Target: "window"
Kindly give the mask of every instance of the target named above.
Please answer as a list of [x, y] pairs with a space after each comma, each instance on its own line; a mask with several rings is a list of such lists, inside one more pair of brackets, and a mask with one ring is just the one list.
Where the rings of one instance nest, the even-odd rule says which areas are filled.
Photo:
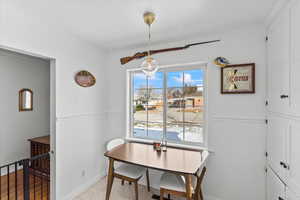
[[197, 144], [204, 144], [205, 114], [205, 100], [204, 89], [205, 69], [200, 67], [191, 69], [185, 68], [175, 69], [165, 68], [156, 73], [154, 77], [150, 78], [146, 77], [141, 71], [133, 71], [129, 72], [129, 95], [129, 120], [129, 131], [130, 137], [154, 140], [160, 140], [164, 137], [170, 142], [178, 143]]

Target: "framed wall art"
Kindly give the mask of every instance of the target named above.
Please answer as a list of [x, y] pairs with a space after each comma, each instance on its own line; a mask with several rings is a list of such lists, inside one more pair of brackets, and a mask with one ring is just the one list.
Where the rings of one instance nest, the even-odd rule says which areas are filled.
[[244, 64], [228, 65], [225, 67], [221, 68], [221, 93], [224, 94], [236, 94], [251, 93], [255, 93], [255, 63], [247, 63], [249, 64]]
[[32, 111], [33, 109], [33, 91], [30, 89], [26, 88], [19, 90], [19, 110], [20, 112], [27, 111]]
[[79, 71], [75, 76], [75, 82], [82, 87], [90, 87], [94, 85], [95, 85], [96, 81], [96, 78], [89, 72], [85, 70], [81, 71]]

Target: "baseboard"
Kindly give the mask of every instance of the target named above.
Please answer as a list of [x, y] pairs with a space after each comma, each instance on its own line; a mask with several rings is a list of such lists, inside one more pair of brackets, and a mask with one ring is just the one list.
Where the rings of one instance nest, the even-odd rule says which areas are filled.
[[207, 200], [222, 200], [222, 199], [212, 196], [204, 194], [204, 199]]
[[[223, 200], [221, 199], [211, 195], [208, 195], [204, 193], [204, 199], [207, 200]], [[159, 186], [158, 184], [155, 184], [151, 185], [151, 189], [152, 188], [155, 190], [159, 191]], [[139, 182], [139, 184], [145, 186], [146, 188], [146, 182], [142, 180], [142, 181]]]
[[103, 174], [100, 174], [91, 179], [87, 182], [85, 184], [81, 185], [75, 189], [70, 193], [63, 198], [65, 200], [73, 200], [73, 199], [81, 194], [87, 190], [92, 186], [99, 181], [104, 177], [106, 176], [104, 172]]
[[[62, 199], [67, 200], [73, 200], [73, 199], [81, 194], [87, 190], [96, 183], [106, 176], [106, 173], [102, 173], [102, 174], [96, 176], [92, 179], [86, 183], [80, 186], [75, 189], [64, 198]], [[204, 194], [204, 199], [207, 200], [223, 200], [221, 199], [210, 195]], [[153, 186], [154, 185], [150, 186], [154, 189], [159, 190], [159, 186], [155, 185]], [[146, 185], [142, 180], [139, 184], [146, 186]]]

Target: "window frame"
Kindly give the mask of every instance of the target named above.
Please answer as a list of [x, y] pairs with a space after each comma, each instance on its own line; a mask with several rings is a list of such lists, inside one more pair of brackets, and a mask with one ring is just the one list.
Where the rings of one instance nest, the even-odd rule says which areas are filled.
[[[204, 114], [203, 118], [204, 122], [203, 131], [203, 143], [196, 142], [178, 141], [168, 141], [168, 145], [173, 146], [184, 146], [193, 148], [194, 147], [200, 147], [207, 148], [208, 144], [208, 100], [207, 89], [208, 85], [207, 78], [207, 62], [194, 62], [196, 63], [191, 63], [171, 65], [160, 66], [158, 72], [164, 72], [163, 75], [164, 79], [163, 83], [163, 87], [164, 95], [163, 93], [164, 102], [166, 102], [165, 88], [167, 80], [167, 73], [170, 72], [183, 71], [192, 70], [196, 70], [198, 69], [203, 71], [203, 90]], [[132, 74], [138, 72], [142, 71], [138, 68], [136, 69], [126, 69], [126, 81], [127, 85], [126, 92], [126, 139], [140, 142], [151, 143], [158, 140], [150, 139], [146, 137], [145, 138], [135, 137], [133, 135], [133, 128], [134, 130], [133, 121], [134, 123], [133, 114], [132, 100], [134, 93], [133, 78]], [[163, 136], [165, 138], [166, 127], [166, 123], [164, 119]], [[163, 114], [165, 120], [166, 110], [168, 106], [164, 105]]]

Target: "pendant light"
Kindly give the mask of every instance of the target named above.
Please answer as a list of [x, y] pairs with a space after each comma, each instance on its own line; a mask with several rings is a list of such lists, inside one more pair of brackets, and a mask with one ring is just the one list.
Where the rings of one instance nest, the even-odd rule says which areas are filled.
[[151, 56], [150, 48], [151, 38], [151, 26], [155, 19], [155, 14], [152, 12], [145, 12], [143, 16], [144, 20], [144, 21], [148, 26], [149, 29], [148, 34], [148, 48], [149, 48], [147, 57], [145, 59], [142, 63], [141, 66], [142, 71], [144, 72], [146, 76], [150, 77], [154, 76], [154, 75], [157, 71], [159, 66], [155, 59], [152, 57]]

